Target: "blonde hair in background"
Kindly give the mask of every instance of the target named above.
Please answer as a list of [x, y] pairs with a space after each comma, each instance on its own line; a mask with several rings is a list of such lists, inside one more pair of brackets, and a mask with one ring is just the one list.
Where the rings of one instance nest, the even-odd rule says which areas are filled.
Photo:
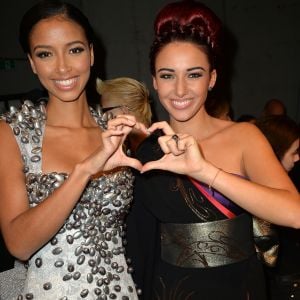
[[151, 124], [152, 115], [149, 97], [149, 91], [146, 86], [142, 83], [134, 79], [127, 77], [121, 77], [103, 81], [97, 77], [96, 86], [97, 92], [101, 95], [101, 99], [105, 98], [107, 102], [111, 103], [113, 105], [122, 105], [127, 106], [132, 113], [138, 120], [148, 126]]

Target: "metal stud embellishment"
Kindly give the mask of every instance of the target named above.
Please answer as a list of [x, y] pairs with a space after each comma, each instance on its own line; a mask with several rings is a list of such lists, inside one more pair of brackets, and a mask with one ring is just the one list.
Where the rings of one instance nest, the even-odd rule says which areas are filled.
[[[40, 249], [29, 262], [29, 268], [34, 268], [33, 273], [37, 274], [34, 283], [35, 288], [34, 292], [30, 290], [30, 283], [24, 295], [19, 295], [18, 299], [41, 299], [40, 295], [50, 295], [42, 299], [52, 299], [53, 294], [60, 289], [59, 285], [68, 285], [75, 286], [76, 294], [72, 295], [63, 295], [59, 293], [57, 299], [137, 299], [133, 283], [130, 276], [133, 267], [128, 266], [124, 257], [125, 251], [123, 240], [125, 236], [124, 228], [124, 218], [127, 214], [132, 197], [133, 175], [129, 169], [124, 168], [116, 173], [112, 173], [89, 182], [80, 198], [62, 227], [46, 246]], [[14, 134], [19, 143], [22, 154], [29, 203], [31, 207], [38, 205], [64, 183], [68, 178], [68, 174], [56, 172], [44, 174], [35, 166], [41, 166], [42, 154], [41, 142], [43, 136], [46, 117], [44, 106], [35, 107], [31, 102], [25, 101], [20, 111], [12, 108], [6, 116], [6, 121], [10, 123]], [[98, 122], [102, 127], [104, 121], [98, 118]], [[36, 291], [37, 281], [40, 290]], [[96, 112], [92, 111], [92, 115], [97, 116]]]

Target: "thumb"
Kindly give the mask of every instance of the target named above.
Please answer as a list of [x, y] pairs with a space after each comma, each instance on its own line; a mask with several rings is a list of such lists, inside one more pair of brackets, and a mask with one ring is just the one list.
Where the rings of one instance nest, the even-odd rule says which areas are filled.
[[124, 162], [124, 166], [126, 166], [131, 167], [140, 171], [142, 170], [142, 165], [140, 161], [136, 159], [128, 157], [127, 157]]
[[165, 168], [163, 168], [163, 164], [162, 164], [161, 160], [156, 160], [158, 161], [152, 161], [148, 162], [142, 166], [141, 170], [141, 174], [142, 173], [155, 169], [158, 169], [165, 170]]

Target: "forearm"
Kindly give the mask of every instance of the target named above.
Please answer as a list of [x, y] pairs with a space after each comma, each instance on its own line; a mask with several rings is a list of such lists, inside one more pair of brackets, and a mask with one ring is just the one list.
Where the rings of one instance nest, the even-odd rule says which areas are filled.
[[286, 189], [278, 189], [258, 184], [230, 173], [224, 171], [208, 163], [206, 167], [202, 170], [191, 175], [196, 179], [204, 182], [221, 193], [246, 210], [255, 215], [268, 221], [276, 224], [298, 228], [300, 227], [300, 202], [299, 195], [292, 185]]

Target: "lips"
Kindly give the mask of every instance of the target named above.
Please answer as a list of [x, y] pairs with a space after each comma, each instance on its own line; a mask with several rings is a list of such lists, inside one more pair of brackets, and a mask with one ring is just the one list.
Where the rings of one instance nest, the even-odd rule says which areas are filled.
[[57, 88], [64, 90], [68, 90], [72, 89], [75, 85], [77, 81], [77, 77], [73, 77], [75, 78], [71, 78], [62, 80], [54, 80], [54, 82]]
[[173, 106], [174, 107], [178, 109], [183, 109], [190, 105], [190, 104], [192, 100], [191, 99], [187, 99], [185, 100], [172, 100], [171, 102]]

